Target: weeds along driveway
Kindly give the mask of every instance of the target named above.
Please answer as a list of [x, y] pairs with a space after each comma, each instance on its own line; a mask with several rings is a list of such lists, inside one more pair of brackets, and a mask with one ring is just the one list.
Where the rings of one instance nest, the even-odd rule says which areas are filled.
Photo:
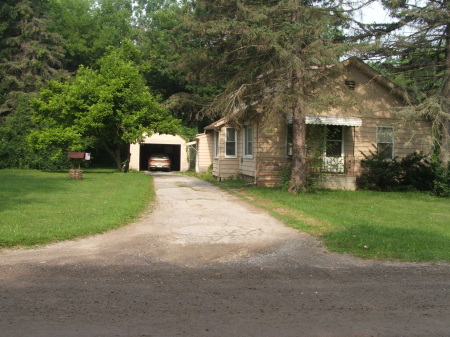
[[36, 250], [13, 250], [0, 252], [0, 336], [450, 336], [450, 267], [446, 265], [413, 264], [366, 261], [328, 252], [313, 238], [286, 227], [262, 211], [204, 181], [171, 173], [154, 173], [158, 202], [137, 221], [123, 228], [102, 235], [50, 245]]

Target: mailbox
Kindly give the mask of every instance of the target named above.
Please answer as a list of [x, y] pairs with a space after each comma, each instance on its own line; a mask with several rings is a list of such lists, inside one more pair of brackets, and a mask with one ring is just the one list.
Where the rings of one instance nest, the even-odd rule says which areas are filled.
[[[67, 158], [71, 159], [72, 168], [69, 172], [69, 178], [72, 179], [79, 180], [83, 179], [83, 171], [81, 171], [80, 166], [80, 160], [90, 160], [90, 153], [82, 152], [68, 152]], [[76, 164], [78, 164], [78, 169], [75, 168]]]

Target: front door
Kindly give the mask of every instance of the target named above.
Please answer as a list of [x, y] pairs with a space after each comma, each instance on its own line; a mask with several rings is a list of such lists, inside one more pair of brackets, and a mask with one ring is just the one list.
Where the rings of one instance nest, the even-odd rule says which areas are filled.
[[343, 127], [335, 125], [325, 125], [325, 144], [324, 163], [324, 167], [325, 171], [335, 173], [344, 173], [343, 136]]

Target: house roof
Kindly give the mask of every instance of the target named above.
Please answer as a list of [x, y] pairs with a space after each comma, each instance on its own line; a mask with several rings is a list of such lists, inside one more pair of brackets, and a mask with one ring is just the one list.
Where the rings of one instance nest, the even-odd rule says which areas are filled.
[[227, 120], [226, 117], [224, 117], [220, 119], [205, 127], [204, 129], [207, 130], [212, 130], [225, 124]]
[[[357, 57], [351, 57], [341, 63], [344, 67], [352, 65], [370, 78], [386, 88], [391, 92], [406, 101], [408, 100], [415, 105], [417, 102], [414, 98], [409, 96], [405, 90], [391, 81], [386, 77], [365, 63], [364, 61]], [[346, 117], [342, 116], [338, 117], [330, 116], [306, 116], [306, 124], [338, 125], [353, 126], [362, 126], [362, 119], [355, 117]], [[227, 123], [229, 117], [224, 117], [205, 127], [204, 130], [213, 130], [222, 126]], [[287, 115], [288, 121], [292, 122], [292, 116]], [[331, 71], [333, 66], [326, 69]]]

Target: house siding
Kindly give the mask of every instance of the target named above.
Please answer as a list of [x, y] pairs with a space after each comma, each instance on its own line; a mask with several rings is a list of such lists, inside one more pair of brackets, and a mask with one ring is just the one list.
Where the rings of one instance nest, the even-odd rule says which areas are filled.
[[287, 125], [285, 120], [281, 118], [274, 120], [274, 117], [262, 117], [258, 128], [258, 133], [257, 148], [258, 154], [256, 166], [257, 166], [257, 176], [256, 183], [258, 186], [269, 187], [273, 187], [280, 186], [282, 182], [282, 171], [287, 161], [286, 149], [287, 133]]
[[[213, 174], [216, 178], [220, 180], [224, 179], [228, 179], [232, 177], [237, 177], [239, 172], [239, 162], [238, 157], [234, 158], [226, 157], [225, 154], [225, 150], [226, 126], [220, 129], [218, 133], [219, 137], [219, 156], [216, 158], [214, 158], [214, 165]], [[239, 132], [237, 132], [237, 155], [239, 152]]]
[[[342, 84], [346, 80], [355, 81], [355, 89], [351, 90], [344, 86], [338, 89], [341, 97], [351, 104], [329, 109], [316, 114], [324, 116], [352, 117], [359, 118], [362, 122], [361, 126], [343, 126], [344, 153], [346, 160], [347, 173], [353, 177], [343, 179], [343, 175], [335, 175], [332, 182], [336, 188], [352, 189], [355, 184], [355, 176], [361, 175], [361, 168], [360, 161], [372, 151], [376, 150], [377, 136], [377, 126], [393, 126], [395, 131], [394, 148], [394, 156], [401, 158], [415, 151], [419, 151], [428, 154], [432, 150], [431, 123], [425, 120], [418, 121], [408, 125], [396, 115], [390, 112], [394, 109], [405, 105], [400, 89], [380, 75], [373, 71], [367, 70], [367, 66], [357, 62], [347, 64], [346, 73], [341, 76]], [[213, 173], [216, 177], [223, 179], [239, 175], [254, 178], [257, 185], [270, 187], [281, 186], [283, 169], [291, 159], [287, 154], [287, 120], [282, 117], [277, 118], [264, 114], [262, 108], [251, 121], [253, 127], [254, 147], [253, 158], [243, 158], [243, 133], [239, 130], [237, 134], [237, 158], [225, 158], [224, 154], [225, 146], [225, 125], [220, 124], [220, 157], [213, 159], [214, 166]], [[316, 111], [308, 110], [307, 115], [314, 115]], [[321, 87], [319, 82], [316, 93], [320, 93]]]
[[197, 136], [197, 153], [196, 172], [207, 172], [209, 168], [213, 161], [214, 139], [214, 133], [210, 133], [201, 134]]
[[240, 158], [239, 163], [239, 174], [241, 178], [246, 179], [253, 182], [256, 175], [256, 159], [258, 154], [258, 150], [256, 145], [257, 133], [258, 132], [257, 127], [257, 123], [253, 122], [247, 125], [248, 127], [252, 127], [253, 133], [252, 143], [253, 149], [253, 153], [252, 157], [244, 157], [244, 128], [240, 129], [238, 133], [238, 141], [239, 139], [238, 146], [239, 152], [238, 157]]
[[432, 148], [431, 125], [425, 121], [420, 121], [408, 126], [402, 121], [398, 119], [380, 118], [363, 118], [363, 124], [359, 129], [356, 135], [355, 160], [355, 171], [356, 175], [361, 174], [361, 168], [360, 161], [365, 158], [363, 154], [369, 155], [372, 152], [376, 152], [377, 137], [376, 130], [378, 126], [394, 126], [395, 137], [394, 140], [394, 157], [402, 158], [411, 153], [416, 151], [428, 154]]

